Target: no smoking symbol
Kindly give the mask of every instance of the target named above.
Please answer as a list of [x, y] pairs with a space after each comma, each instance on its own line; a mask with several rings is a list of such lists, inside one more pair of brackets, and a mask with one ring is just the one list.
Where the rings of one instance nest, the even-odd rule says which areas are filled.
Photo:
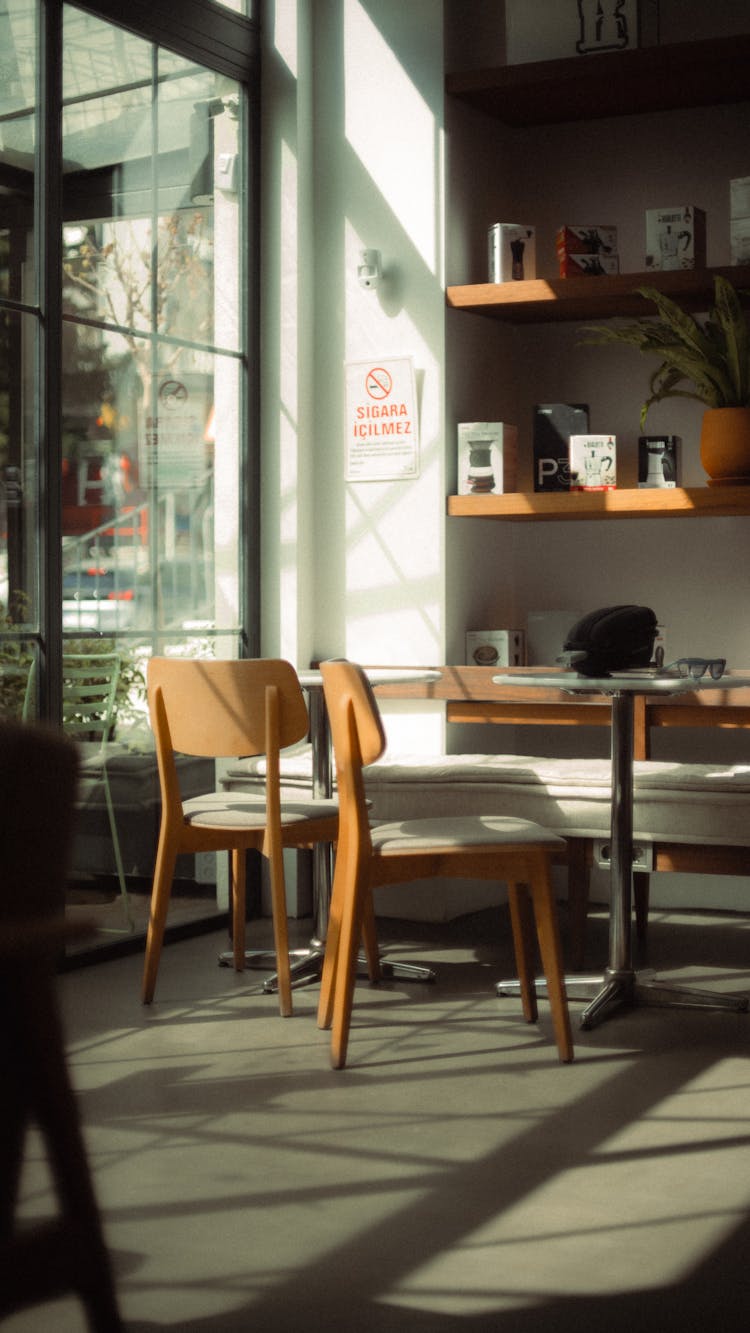
[[390, 394], [393, 382], [390, 374], [385, 368], [377, 367], [370, 370], [366, 377], [366, 386], [367, 392], [373, 399], [385, 399]]

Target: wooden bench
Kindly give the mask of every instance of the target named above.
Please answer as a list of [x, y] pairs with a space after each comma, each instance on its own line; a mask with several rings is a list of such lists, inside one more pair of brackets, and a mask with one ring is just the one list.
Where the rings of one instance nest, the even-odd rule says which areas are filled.
[[[382, 697], [445, 700], [447, 722], [517, 726], [610, 727], [610, 708], [607, 698], [573, 696], [560, 690], [540, 688], [531, 695], [526, 687], [495, 686], [492, 679], [499, 669], [473, 666], [444, 666], [439, 682], [395, 688], [386, 685], [377, 692]], [[635, 699], [634, 752], [637, 773], [643, 761], [652, 761], [654, 732], [666, 729], [750, 729], [750, 689], [742, 688], [730, 691], [713, 690], [669, 697], [640, 696]], [[684, 833], [678, 840], [662, 835], [649, 839], [653, 871], [735, 875], [746, 876], [750, 869], [750, 797], [747, 799], [747, 842], [691, 841]], [[593, 838], [569, 837], [569, 902], [572, 921], [571, 933], [579, 956], [583, 949]], [[634, 900], [639, 938], [645, 939], [648, 917], [650, 872], [634, 872]], [[640, 818], [634, 825], [639, 838], [648, 837], [649, 830]], [[512, 674], [513, 668], [503, 668], [503, 674]], [[748, 775], [750, 779], [750, 756], [748, 752]]]
[[[552, 759], [518, 753], [423, 755], [388, 754], [367, 771], [366, 783], [375, 818], [390, 819], [473, 812], [504, 813], [535, 819], [566, 837], [567, 846], [570, 964], [582, 967], [594, 842], [608, 840], [610, 809], [610, 760], [585, 756], [586, 744], [583, 736], [571, 746], [578, 758]], [[667, 697], [641, 696], [636, 699], [634, 750], [634, 834], [651, 848], [653, 871], [746, 875], [750, 867], [750, 764], [696, 763], [653, 758], [654, 735], [670, 728], [750, 729], [750, 688], [730, 691], [713, 690]], [[492, 682], [497, 668], [442, 666], [438, 681], [380, 686], [376, 692], [381, 700], [443, 701], [448, 723], [565, 728], [610, 728], [610, 705], [606, 697], [569, 695], [562, 690], [541, 688], [532, 695], [526, 687], [498, 686]], [[649, 901], [649, 873], [635, 871], [634, 898], [638, 935], [645, 939]], [[309, 747], [283, 761], [284, 781], [306, 785], [312, 780]], [[225, 777], [231, 785], [253, 782], [254, 761], [243, 761]]]

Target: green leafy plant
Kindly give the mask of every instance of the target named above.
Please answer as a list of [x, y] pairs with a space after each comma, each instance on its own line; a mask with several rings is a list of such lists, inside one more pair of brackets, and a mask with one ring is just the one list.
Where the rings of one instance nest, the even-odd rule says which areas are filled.
[[635, 290], [656, 305], [656, 314], [627, 324], [586, 327], [583, 343], [602, 344], [620, 343], [633, 346], [643, 353], [658, 356], [660, 363], [650, 376], [648, 396], [641, 409], [641, 429], [652, 404], [671, 397], [682, 397], [701, 401], [707, 408], [750, 407], [750, 332], [739, 294], [728, 280], [718, 274], [714, 276], [714, 303], [702, 322], [685, 312], [676, 302], [651, 286], [641, 286]]
[[33, 643], [19, 635], [19, 628], [27, 623], [29, 602], [26, 594], [20, 591], [11, 591], [7, 606], [0, 602], [0, 631], [7, 631], [0, 638], [0, 719], [18, 719], [22, 717], [30, 670], [34, 657]]

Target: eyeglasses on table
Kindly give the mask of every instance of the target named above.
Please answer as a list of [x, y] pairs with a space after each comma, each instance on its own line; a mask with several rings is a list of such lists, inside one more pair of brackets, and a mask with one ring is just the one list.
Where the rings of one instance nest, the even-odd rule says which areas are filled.
[[726, 659], [722, 658], [709, 659], [696, 657], [682, 657], [662, 668], [664, 674], [677, 674], [682, 677], [690, 677], [696, 680], [701, 679], [707, 672], [713, 680], [718, 680], [724, 675], [726, 668]]

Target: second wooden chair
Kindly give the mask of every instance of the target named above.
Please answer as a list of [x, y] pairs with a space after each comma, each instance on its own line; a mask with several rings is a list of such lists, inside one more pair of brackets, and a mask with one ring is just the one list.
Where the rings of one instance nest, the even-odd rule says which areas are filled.
[[[318, 842], [336, 842], [339, 810], [335, 800], [282, 799], [279, 772], [279, 751], [306, 737], [309, 717], [297, 675], [290, 663], [275, 658], [225, 661], [152, 658], [148, 670], [148, 700], [158, 762], [162, 806], [141, 997], [146, 1005], [153, 1000], [177, 855], [202, 851], [231, 851], [231, 899], [234, 968], [239, 971], [245, 966], [245, 852], [257, 848], [269, 861], [280, 1010], [284, 1017], [292, 1013], [283, 847], [309, 847]], [[266, 755], [265, 793], [214, 791], [182, 801], [175, 754], [220, 758]]]
[[538, 1016], [534, 977], [532, 906], [560, 1060], [569, 1062], [574, 1054], [564, 981], [556, 908], [549, 871], [552, 853], [561, 849], [563, 840], [531, 821], [499, 816], [421, 819], [370, 826], [361, 769], [383, 755], [385, 736], [377, 703], [363, 670], [350, 662], [338, 661], [321, 664], [335, 757], [340, 809], [340, 829], [318, 1018], [320, 1028], [332, 1027], [331, 1064], [341, 1069], [346, 1062], [359, 940], [364, 935], [371, 980], [380, 978], [372, 894], [374, 887], [443, 875], [507, 881], [514, 945], [525, 1019], [531, 1023]]

